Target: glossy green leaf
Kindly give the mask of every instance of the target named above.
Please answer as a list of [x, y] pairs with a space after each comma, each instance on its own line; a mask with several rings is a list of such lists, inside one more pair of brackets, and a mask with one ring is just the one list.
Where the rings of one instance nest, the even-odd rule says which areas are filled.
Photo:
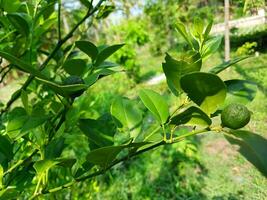
[[18, 199], [18, 198], [20, 194], [20, 193], [17, 189], [16, 191], [16, 187], [14, 186], [8, 186], [7, 188], [0, 190], [0, 200], [16, 199]]
[[192, 106], [190, 107], [181, 113], [180, 113], [172, 118], [171, 119], [171, 124], [175, 124], [176, 126], [183, 125], [201, 126], [208, 127], [212, 122], [208, 115], [198, 108], [199, 107]]
[[128, 100], [130, 99], [118, 97], [113, 102], [111, 106], [111, 110], [110, 111], [113, 117], [114, 117], [114, 121], [116, 122], [118, 127], [122, 128], [126, 128], [126, 129], [131, 131], [132, 134], [131, 135], [132, 137], [136, 137], [139, 131], [137, 131], [137, 133], [134, 131], [140, 124], [142, 120], [142, 113], [140, 109], [136, 106], [134, 101]]
[[31, 27], [30, 23], [30, 18], [27, 14], [23, 13], [10, 13], [6, 15], [8, 16], [7, 17], [11, 23], [17, 30], [19, 32], [26, 37], [28, 37], [30, 32], [30, 27]]
[[1, 153], [9, 160], [11, 160], [13, 156], [13, 145], [10, 140], [7, 136], [4, 136], [0, 135], [0, 153]]
[[93, 119], [80, 119], [78, 125], [81, 131], [87, 136], [90, 143], [90, 148], [98, 148], [100, 147], [113, 145], [113, 137], [116, 131], [116, 129], [113, 123], [112, 124], [112, 119], [108, 119], [111, 121], [105, 120], [105, 118], [98, 118], [97, 120]]
[[212, 28], [213, 22], [213, 20], [210, 20], [208, 24], [205, 29], [204, 34], [203, 36], [206, 41]]
[[219, 107], [223, 104], [226, 97], [226, 87], [224, 83], [219, 77], [215, 75], [210, 73], [200, 72], [195, 72], [188, 74], [184, 75], [181, 79], [181, 86], [184, 91], [189, 97], [193, 102], [200, 106], [201, 109], [209, 115], [216, 111]]
[[246, 104], [250, 102], [255, 98], [257, 91], [257, 84], [253, 82], [244, 80], [239, 80], [236, 79], [232, 80], [224, 81], [227, 88], [227, 94], [224, 106], [231, 104], [232, 103], [237, 103]]
[[84, 79], [85, 83], [89, 86], [90, 86], [97, 82], [97, 80], [98, 80], [103, 77], [116, 73], [117, 72], [109, 69], [100, 69], [96, 71], [92, 74], [91, 74]]
[[105, 69], [109, 68], [118, 67], [119, 65], [118, 64], [106, 61], [104, 62], [97, 67], [97, 69], [100, 68], [98, 69], [103, 68], [107, 68]]
[[192, 36], [197, 40], [198, 40], [200, 43], [203, 37], [203, 35], [204, 27], [203, 20], [199, 19], [201, 18], [196, 17], [194, 20], [193, 27], [191, 31]]
[[12, 64], [13, 64], [19, 69], [30, 74], [40, 78], [45, 78], [46, 80], [46, 78], [41, 72], [34, 68], [29, 64], [23, 61], [8, 53], [1, 51], [0, 52], [0, 57], [1, 57], [7, 60]]
[[23, 108], [18, 107], [13, 110], [11, 114], [13, 116], [9, 116], [9, 118], [7, 126], [7, 133], [9, 136], [11, 138], [15, 140], [19, 139], [27, 133], [27, 131], [29, 131], [41, 125], [46, 122], [49, 118], [50, 117], [45, 114], [45, 111], [41, 112], [43, 113], [35, 114], [36, 110], [33, 110], [32, 114], [28, 114]]
[[221, 44], [222, 38], [222, 36], [217, 36], [212, 38], [207, 41], [206, 42], [201, 53], [202, 58], [203, 60], [207, 59], [207, 58], [218, 50]]
[[156, 118], [161, 124], [164, 124], [167, 120], [169, 116], [169, 111], [167, 102], [164, 97], [157, 93], [152, 90], [144, 89], [139, 92], [139, 96], [144, 104], [148, 109]]
[[92, 6], [91, 2], [93, 1], [89, 2], [89, 0], [79, 0], [81, 3], [89, 9], [93, 8], [92, 7]]
[[101, 50], [98, 55], [95, 63], [95, 66], [99, 66], [101, 64], [108, 58], [123, 46], [125, 45], [123, 44], [119, 44], [115, 45], [109, 46]]
[[45, 174], [47, 170], [48, 171], [51, 168], [59, 163], [59, 161], [52, 160], [48, 159], [44, 160], [42, 160], [35, 162], [33, 166], [39, 176], [41, 176]]
[[236, 58], [232, 60], [225, 62], [221, 63], [223, 64], [218, 65], [208, 71], [211, 73], [217, 74], [231, 66], [245, 59], [250, 58], [247, 56], [244, 57]]
[[13, 1], [7, 0], [2, 0], [0, 1], [1, 9], [2, 7], [4, 11], [8, 13], [13, 13], [17, 12], [17, 11], [21, 5], [21, 2], [18, 0], [11, 0]]
[[76, 47], [78, 48], [89, 56], [92, 60], [96, 60], [98, 54], [98, 50], [96, 46], [92, 43], [88, 41], [79, 41], [75, 42]]
[[3, 180], [4, 170], [2, 166], [0, 164], [0, 191], [2, 189], [3, 185]]
[[71, 60], [67, 60], [63, 65], [63, 67], [67, 73], [71, 75], [81, 76], [85, 73], [86, 67], [87, 69], [86, 61], [82, 59], [69, 59]]
[[62, 152], [65, 147], [65, 139], [61, 137], [59, 138], [57, 138], [51, 141], [45, 148], [45, 158], [50, 159], [52, 159], [60, 157], [60, 156]]
[[37, 80], [46, 85], [55, 92], [60, 95], [66, 97], [68, 97], [76, 93], [81, 91], [85, 91], [89, 86], [84, 84], [80, 84], [66, 85], [60, 85], [56, 83], [43, 79], [39, 78], [37, 78]]
[[24, 90], [22, 90], [21, 93], [21, 100], [23, 105], [25, 109], [28, 113], [30, 112], [29, 109], [29, 104], [28, 95], [26, 91]]
[[193, 48], [193, 45], [190, 37], [188, 33], [184, 24], [179, 22], [178, 22], [175, 27], [176, 29], [183, 37], [192, 48]]
[[188, 60], [192, 62], [188, 62], [184, 60], [176, 60], [172, 58], [169, 54], [166, 54], [165, 61], [165, 63], [162, 63], [163, 70], [167, 80], [168, 85], [170, 89], [173, 93], [174, 95], [178, 96], [181, 91], [180, 84], [180, 78], [184, 75], [188, 73], [196, 71], [200, 71], [202, 63], [202, 59], [201, 61], [200, 56], [197, 52], [191, 56], [186, 60]]
[[226, 139], [232, 144], [234, 145], [238, 145], [239, 146], [239, 150], [238, 151], [250, 162], [266, 177], [267, 177], [267, 159], [266, 155], [267, 149], [267, 139], [257, 134], [247, 131], [243, 130], [239, 130], [235, 131], [231, 130], [230, 134], [225, 134]]
[[104, 168], [108, 167], [108, 166], [124, 148], [124, 146], [108, 146], [102, 148], [96, 149], [90, 152], [89, 153], [87, 156], [87, 160], [92, 163], [100, 166]]

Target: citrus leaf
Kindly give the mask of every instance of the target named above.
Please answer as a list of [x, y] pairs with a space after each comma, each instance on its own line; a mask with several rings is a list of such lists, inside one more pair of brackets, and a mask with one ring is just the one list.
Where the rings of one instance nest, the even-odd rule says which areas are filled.
[[82, 84], [64, 85], [60, 85], [56, 83], [43, 79], [39, 78], [37, 78], [37, 80], [46, 85], [53, 90], [53, 91], [62, 96], [67, 97], [71, 96], [71, 95], [76, 93], [82, 91], [86, 90], [88, 87], [88, 85]]
[[19, 69], [30, 74], [40, 78], [45, 78], [46, 80], [46, 78], [41, 72], [34, 68], [29, 64], [23, 61], [8, 53], [1, 51], [0, 52], [0, 57], [1, 57], [7, 60], [12, 64], [13, 64]]
[[125, 147], [123, 146], [109, 146], [97, 149], [96, 149], [90, 152], [89, 153], [87, 156], [87, 160], [92, 163], [96, 165], [98, 165], [104, 168], [106, 168], [116, 157]]
[[206, 41], [202, 51], [201, 54], [203, 60], [207, 59], [208, 57], [217, 51], [221, 44], [222, 38], [222, 36], [218, 36], [214, 37]]
[[134, 131], [140, 124], [142, 120], [142, 113], [140, 109], [136, 106], [134, 102], [126, 98], [118, 97], [113, 102], [111, 106], [111, 110], [110, 111], [113, 117], [115, 122], [116, 122], [118, 127], [122, 128], [126, 128], [126, 129], [131, 131], [131, 136], [135, 138], [138, 134], [139, 133], [138, 129], [137, 132]]
[[184, 24], [179, 22], [178, 22], [175, 27], [176, 29], [183, 37], [192, 48], [193, 48], [193, 45], [190, 37], [188, 33]]
[[181, 76], [194, 71], [200, 71], [202, 63], [200, 56], [197, 52], [190, 57], [190, 61], [191, 59], [193, 61], [190, 63], [183, 60], [176, 60], [172, 58], [169, 54], [166, 54], [165, 59], [165, 63], [162, 63], [163, 70], [167, 80], [168, 85], [170, 89], [173, 93], [174, 95], [178, 96], [181, 91], [180, 84], [180, 80]]
[[1, 153], [9, 160], [11, 160], [13, 156], [13, 146], [11, 142], [8, 137], [0, 135], [0, 153]]
[[238, 151], [251, 163], [266, 177], [267, 177], [267, 159], [266, 155], [267, 149], [267, 140], [261, 136], [252, 132], [243, 130], [235, 130], [237, 131], [232, 130], [229, 134], [224, 134], [225, 138], [233, 145], [238, 145], [239, 147]]
[[117, 72], [109, 69], [107, 69], [103, 68], [105, 69], [100, 69], [94, 73], [92, 74], [91, 74], [84, 79], [85, 83], [89, 86], [93, 85], [96, 81], [105, 76], [107, 76], [115, 73]]
[[203, 111], [209, 115], [210, 114], [214, 112], [223, 104], [226, 97], [226, 87], [224, 83], [219, 77], [215, 75], [210, 73], [200, 72], [195, 72], [188, 74], [184, 75], [181, 79], [181, 86], [184, 91], [194, 103], [196, 103]]
[[195, 125], [202, 126], [206, 127], [210, 125], [211, 125], [212, 121], [211, 120], [207, 114], [197, 107], [193, 106], [190, 107], [181, 113], [180, 113], [172, 118], [171, 120], [171, 124], [175, 124], [177, 126], [185, 124], [188, 125], [197, 126]]
[[71, 60], [67, 60], [63, 65], [63, 67], [67, 73], [71, 75], [82, 76], [84, 73], [87, 67], [86, 65], [86, 61], [82, 59], [69, 59]]
[[231, 66], [245, 59], [249, 58], [249, 56], [245, 56], [245, 57], [236, 58], [232, 60], [225, 62], [224, 62], [221, 64], [209, 70], [210, 73], [217, 74]]
[[[105, 146], [109, 146], [113, 144], [113, 137], [116, 131], [115, 127], [113, 123], [108, 123], [107, 121], [109, 120], [104, 120], [106, 119], [101, 117], [96, 120], [94, 119], [80, 119], [78, 123], [78, 125], [81, 131], [87, 136], [89, 141], [91, 145], [90, 144], [91, 149], [93, 148], [97, 148]], [[111, 119], [110, 119], [111, 121], [113, 120]]]
[[17, 30], [19, 32], [24, 36], [27, 37], [29, 36], [31, 24], [30, 26], [30, 18], [27, 14], [23, 13], [10, 13], [6, 15], [8, 16], [7, 17], [11, 23]]
[[257, 84], [253, 82], [245, 80], [239, 80], [236, 79], [232, 80], [224, 81], [227, 88], [227, 94], [224, 106], [228, 105], [232, 103], [240, 103], [245, 105], [246, 104], [250, 102], [255, 98], [257, 91]]
[[113, 54], [123, 46], [125, 45], [123, 44], [116, 44], [118, 45], [114, 45], [106, 47], [100, 51], [97, 57], [95, 64], [95, 66], [99, 66], [101, 64], [109, 57]]
[[97, 47], [92, 43], [88, 41], [76, 41], [75, 44], [77, 48], [78, 48], [85, 53], [93, 60], [95, 60], [96, 59], [99, 52], [98, 51]]
[[139, 92], [139, 96], [144, 104], [148, 109], [156, 118], [161, 124], [164, 124], [167, 120], [169, 116], [169, 112], [168, 105], [164, 97], [157, 93], [152, 90], [144, 89]]

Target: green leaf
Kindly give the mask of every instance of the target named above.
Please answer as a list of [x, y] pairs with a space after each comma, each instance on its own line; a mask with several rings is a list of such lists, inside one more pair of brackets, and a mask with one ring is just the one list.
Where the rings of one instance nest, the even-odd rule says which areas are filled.
[[211, 55], [217, 51], [221, 44], [222, 38], [222, 36], [217, 36], [212, 38], [207, 41], [206, 42], [201, 53], [202, 59], [204, 60], [206, 59]]
[[191, 39], [188, 33], [184, 24], [179, 22], [178, 22], [175, 27], [176, 29], [183, 37], [191, 47], [193, 49], [194, 49]]
[[8, 186], [8, 187], [0, 191], [0, 200], [16, 199], [18, 199], [18, 198], [20, 194], [20, 193], [17, 189], [16, 191], [16, 187], [14, 186]]
[[96, 46], [92, 43], [88, 41], [76, 41], [75, 44], [77, 48], [78, 48], [89, 56], [93, 61], [96, 60], [98, 54], [98, 50]]
[[85, 91], [89, 86], [84, 84], [80, 84], [66, 85], [60, 85], [56, 83], [43, 79], [39, 78], [37, 78], [37, 80], [46, 85], [55, 92], [60, 95], [66, 97], [68, 97], [76, 93], [81, 91]]
[[61, 137], [59, 138], [57, 138], [51, 141], [45, 148], [45, 158], [50, 159], [52, 159], [60, 157], [60, 156], [62, 152], [65, 147], [65, 139]]
[[195, 125], [207, 127], [212, 124], [212, 122], [208, 115], [198, 108], [199, 107], [192, 106], [190, 107], [181, 113], [180, 113], [172, 118], [171, 119], [171, 124], [175, 124], [177, 126], [185, 124], [188, 125], [197, 126]]
[[79, 0], [81, 3], [82, 4], [89, 9], [93, 8], [92, 7], [92, 4], [88, 1], [90, 0]]
[[2, 166], [0, 164], [0, 191], [2, 189], [3, 185], [3, 180], [4, 170]]
[[139, 92], [139, 96], [144, 104], [148, 109], [156, 118], [161, 124], [164, 124], [167, 120], [169, 116], [169, 111], [167, 102], [164, 98], [164, 97], [157, 93], [152, 90], [144, 89]]
[[96, 165], [98, 165], [104, 168], [108, 167], [108, 166], [116, 157], [125, 147], [126, 146], [108, 146], [102, 148], [96, 149], [90, 152], [89, 153], [87, 156], [87, 160], [92, 163]]
[[116, 73], [117, 72], [109, 69], [105, 69], [104, 67], [104, 69], [100, 69], [96, 71], [92, 74], [91, 74], [84, 79], [85, 83], [89, 86], [93, 85], [98, 80], [103, 77]]
[[95, 66], [99, 66], [101, 64], [108, 58], [123, 46], [125, 45], [123, 44], [119, 44], [115, 45], [109, 46], [101, 50], [98, 55], [95, 63]]
[[224, 106], [231, 104], [232, 103], [237, 103], [246, 104], [250, 102], [255, 98], [257, 91], [257, 84], [253, 82], [244, 80], [239, 80], [236, 79], [232, 80], [224, 81], [227, 88], [227, 94]]
[[106, 61], [104, 62], [97, 67], [96, 69], [105, 68], [105, 69], [109, 68], [118, 67], [119, 65], [118, 64]]
[[30, 26], [31, 21], [30, 16], [24, 13], [11, 13], [7, 14], [7, 17], [11, 23], [17, 30], [19, 32], [23, 35], [23, 36], [28, 37], [30, 33], [30, 29], [31, 25]]
[[116, 132], [116, 129], [112, 121], [112, 119], [106, 119], [101, 117], [96, 120], [94, 119], [80, 119], [78, 125], [81, 131], [87, 136], [89, 141], [91, 145], [90, 144], [91, 149], [94, 148], [98, 148], [100, 147], [113, 145], [113, 137]]
[[200, 72], [195, 72], [188, 74], [184, 75], [181, 79], [181, 86], [185, 93], [186, 92], [190, 99], [195, 103], [200, 106], [201, 109], [209, 115], [210, 114], [214, 112], [223, 104], [226, 97], [226, 87], [224, 83], [219, 77], [215, 75], [210, 73]]
[[13, 145], [7, 136], [4, 136], [0, 135], [0, 152], [9, 160], [11, 160], [13, 157]]
[[86, 61], [82, 59], [69, 59], [71, 60], [67, 60], [63, 65], [63, 67], [67, 73], [71, 75], [82, 76], [84, 74], [87, 67], [86, 65]]
[[204, 28], [203, 20], [199, 19], [201, 18], [196, 17], [194, 20], [192, 31], [192, 33], [191, 33], [194, 38], [198, 41], [201, 42], [203, 36], [203, 32]]
[[223, 62], [223, 63], [219, 65], [214, 67], [215, 68], [210, 69], [209, 72], [212, 73], [217, 74], [231, 66], [245, 59], [249, 58], [249, 56], [245, 56], [245, 57], [236, 58], [232, 60], [225, 62]]
[[35, 116], [33, 115], [29, 116], [27, 120], [24, 123], [22, 127], [20, 132], [21, 134], [26, 133], [26, 132], [31, 130], [41, 125], [46, 122], [49, 118], [49, 116], [46, 116], [45, 114], [43, 115], [39, 115]]
[[267, 140], [261, 136], [257, 134], [247, 131], [243, 130], [239, 130], [235, 131], [233, 130], [228, 134], [224, 134], [224, 135], [229, 142], [234, 145], [238, 145], [239, 146], [239, 150], [238, 151], [250, 162], [266, 177], [267, 177], [267, 159], [266, 155], [267, 149]]
[[21, 93], [21, 100], [23, 105], [25, 109], [28, 113], [30, 112], [29, 108], [29, 104], [28, 95], [26, 91], [24, 90], [22, 90]]
[[163, 70], [167, 80], [168, 85], [170, 89], [173, 93], [174, 95], [178, 96], [181, 91], [180, 84], [180, 78], [184, 75], [188, 73], [196, 71], [200, 71], [202, 63], [202, 59], [201, 61], [200, 56], [198, 53], [195, 53], [187, 59], [188, 60], [192, 62], [188, 62], [184, 60], [176, 60], [172, 58], [169, 54], [166, 54], [165, 61], [165, 63], [162, 63]]
[[118, 127], [123, 128], [123, 127], [131, 131], [131, 137], [136, 138], [139, 132], [138, 129], [136, 133], [134, 130], [139, 126], [142, 121], [142, 113], [140, 109], [138, 108], [134, 102], [126, 98], [117, 97], [113, 102], [111, 106], [111, 110], [110, 111]]
[[53, 160], [50, 159], [40, 160], [36, 162], [35, 162], [33, 166], [37, 173], [37, 176], [39, 176], [39, 178], [43, 177], [46, 173], [47, 172], [53, 167], [57, 165], [70, 168], [73, 166], [76, 161], [75, 159], [68, 159], [62, 158], [58, 158]]
[[46, 79], [46, 78], [42, 73], [31, 66], [30, 64], [26, 63], [23, 61], [8, 53], [1, 51], [0, 52], [0, 57], [1, 57], [7, 60], [12, 64], [14, 64], [17, 68], [21, 70], [37, 77]]
[[36, 171], [38, 176], [42, 176], [43, 175], [50, 169], [54, 166], [58, 164], [60, 162], [55, 160], [45, 159], [47, 160], [42, 160], [35, 162], [33, 166]]
[[8, 13], [13, 13], [17, 11], [21, 5], [21, 2], [18, 0], [11, 0], [13, 1], [7, 0], [1, 0], [0, 2], [1, 8]]
[[206, 28], [205, 27], [204, 35], [203, 36], [206, 41], [212, 28], [213, 22], [213, 20], [210, 20]]
[[25, 135], [27, 132], [41, 125], [46, 122], [49, 118], [46, 114], [45, 116], [45, 111], [44, 111], [41, 113], [36, 113], [36, 109], [34, 109], [31, 115], [27, 115], [29, 114], [22, 108], [18, 107], [12, 111], [8, 121], [7, 128], [7, 133], [11, 139], [17, 140], [18, 139]]

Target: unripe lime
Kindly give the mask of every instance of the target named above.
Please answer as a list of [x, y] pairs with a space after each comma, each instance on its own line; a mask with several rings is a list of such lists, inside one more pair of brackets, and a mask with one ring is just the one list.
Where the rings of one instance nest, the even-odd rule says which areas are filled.
[[233, 129], [238, 129], [243, 127], [249, 123], [251, 115], [250, 116], [250, 112], [247, 108], [247, 107], [241, 104], [234, 103], [229, 105], [224, 108], [221, 114], [221, 118], [222, 124], [225, 128], [226, 127]]
[[[78, 76], [71, 76], [67, 77], [63, 82], [63, 85], [70, 85], [81, 84], [85, 84], [84, 80]], [[73, 99], [82, 95], [84, 91], [85, 90], [80, 90], [78, 91], [74, 92], [76, 93], [71, 94], [71, 96]]]

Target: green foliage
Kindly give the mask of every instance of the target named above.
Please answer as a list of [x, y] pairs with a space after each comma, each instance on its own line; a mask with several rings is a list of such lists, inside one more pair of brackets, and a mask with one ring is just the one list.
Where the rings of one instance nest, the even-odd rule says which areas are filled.
[[[213, 113], [218, 113], [228, 97], [228, 102], [240, 101], [242, 95], [242, 102], [246, 103], [253, 100], [256, 90], [254, 83], [238, 80], [229, 80], [225, 82], [216, 74], [242, 59], [231, 61], [214, 68], [211, 72], [204, 72], [202, 68], [203, 61], [216, 52], [220, 46], [221, 38], [208, 36], [213, 22], [206, 25], [197, 17], [190, 29], [180, 22], [176, 27], [178, 32], [182, 34], [190, 49], [176, 59], [166, 54], [165, 61], [162, 65], [169, 87], [175, 96], [162, 95], [150, 89], [141, 89], [139, 93], [140, 101], [135, 95], [115, 98], [112, 102], [100, 102], [96, 110], [92, 108], [96, 101], [95, 99], [104, 93], [105, 89], [110, 87], [104, 78], [122, 71], [118, 65], [107, 60], [113, 58], [126, 66], [127, 71], [133, 70], [127, 67], [127, 62], [134, 63], [136, 58], [132, 50], [137, 46], [144, 45], [148, 40], [146, 32], [138, 24], [127, 31], [126, 43], [131, 46], [129, 51], [120, 55], [120, 51], [124, 44], [104, 45], [99, 46], [76, 35], [75, 31], [82, 29], [85, 21], [95, 19], [100, 20], [106, 18], [115, 8], [112, 3], [101, 0], [94, 6], [91, 1], [82, 0], [82, 11], [72, 16], [71, 22], [72, 28], [63, 28], [62, 22], [61, 4], [55, 9], [56, 1], [31, 1], [27, 2], [15, 1], [11, 2], [1, 1], [0, 8], [8, 14], [1, 17], [1, 30], [6, 37], [2, 38], [0, 55], [11, 70], [19, 70], [27, 73], [28, 78], [3, 107], [0, 113], [1, 130], [0, 137], [0, 199], [18, 198], [33, 199], [45, 194], [55, 193], [102, 174], [117, 164], [126, 162], [131, 158], [160, 146], [165, 146], [184, 141], [187, 137], [202, 133], [218, 131], [230, 131], [217, 126]], [[264, 166], [263, 152], [252, 142], [249, 147], [259, 158], [256, 162], [250, 158], [248, 160], [258, 167], [261, 161], [261, 171], [265, 173]], [[185, 155], [195, 154], [196, 150], [194, 145], [187, 144], [189, 151], [183, 151]], [[170, 107], [171, 98], [179, 97], [181, 102]], [[254, 134], [250, 133], [260, 143], [265, 144], [263, 139]], [[241, 137], [241, 142], [247, 142], [249, 138]], [[100, 89], [96, 89], [100, 82], [105, 86]], [[250, 90], [254, 91], [248, 96]], [[86, 61], [85, 57], [91, 58]]]
[[255, 51], [256, 46], [257, 48], [257, 44], [258, 43], [254, 42], [249, 43], [251, 42], [246, 42], [246, 43], [242, 45], [242, 46], [238, 48], [236, 53], [237, 53], [238, 56], [249, 55], [253, 54]]

